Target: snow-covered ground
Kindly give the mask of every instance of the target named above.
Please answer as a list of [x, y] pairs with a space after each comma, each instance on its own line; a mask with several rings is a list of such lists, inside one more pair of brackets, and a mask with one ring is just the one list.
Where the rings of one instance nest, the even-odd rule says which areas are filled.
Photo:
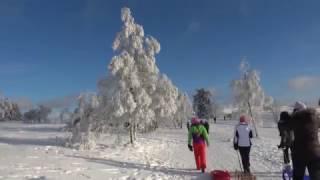
[[[203, 174], [195, 170], [193, 155], [187, 148], [187, 133], [186, 129], [162, 129], [147, 135], [140, 135], [134, 147], [130, 145], [113, 146], [112, 137], [106, 136], [103, 141], [100, 141], [95, 149], [88, 151], [81, 151], [63, 147], [64, 139], [69, 135], [62, 130], [64, 125], [50, 124], [27, 124], [0, 122], [0, 179], [78, 179], [144, 179], [148, 180], [171, 179], [210, 179], [209, 174]], [[281, 179], [280, 174], [282, 158], [282, 152], [276, 148], [279, 141], [278, 133], [275, 128], [260, 128], [260, 139], [253, 139], [253, 144], [251, 156], [251, 169], [258, 177], [258, 179]], [[218, 121], [217, 124], [211, 124], [210, 135], [210, 140], [211, 144], [207, 152], [208, 166], [207, 171], [215, 169], [220, 169], [232, 171], [239, 170], [239, 163], [236, 152], [232, 147], [232, 138], [235, 121]]]

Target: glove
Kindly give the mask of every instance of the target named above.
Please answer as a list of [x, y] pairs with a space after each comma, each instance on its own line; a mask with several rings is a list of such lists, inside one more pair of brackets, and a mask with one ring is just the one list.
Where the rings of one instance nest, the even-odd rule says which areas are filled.
[[190, 151], [193, 151], [193, 149], [192, 145], [188, 144], [188, 147]]
[[278, 149], [285, 148], [284, 144], [282, 142], [278, 145]]

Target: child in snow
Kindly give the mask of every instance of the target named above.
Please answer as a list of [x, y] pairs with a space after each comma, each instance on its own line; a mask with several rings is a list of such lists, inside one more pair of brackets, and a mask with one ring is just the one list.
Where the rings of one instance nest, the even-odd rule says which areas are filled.
[[278, 128], [280, 133], [281, 139], [280, 146], [279, 144], [278, 148], [283, 148], [284, 158], [284, 163], [286, 164], [290, 164], [289, 149], [291, 150], [293, 143], [294, 139], [294, 135], [289, 125], [291, 121], [291, 117], [287, 111], [284, 111], [280, 113], [280, 119], [278, 123]]
[[[200, 170], [200, 168], [202, 172], [205, 172], [206, 164], [206, 143], [208, 147], [209, 146], [208, 135], [206, 128], [201, 124], [199, 119], [197, 117], [193, 117], [191, 121], [191, 126], [188, 133], [188, 146], [190, 150], [190, 151], [194, 151], [195, 160], [196, 164], [197, 170]], [[192, 147], [191, 142], [193, 142], [193, 146]]]
[[253, 137], [251, 128], [250, 128], [248, 124], [248, 120], [246, 116], [242, 115], [240, 118], [240, 120], [239, 124], [237, 124], [235, 128], [234, 143], [234, 148], [235, 150], [239, 150], [241, 156], [244, 173], [250, 173], [250, 160], [249, 156], [252, 143], [251, 142], [251, 138]]
[[320, 119], [319, 114], [316, 110], [311, 108], [307, 108], [306, 105], [301, 102], [296, 102], [294, 106], [294, 112], [292, 116], [292, 123], [291, 125], [293, 129], [294, 135], [294, 141], [292, 151], [293, 172], [293, 176], [294, 180], [303, 180], [305, 172], [307, 166], [309, 174], [311, 180], [320, 180], [320, 146], [319, 142], [318, 131], [320, 127]]

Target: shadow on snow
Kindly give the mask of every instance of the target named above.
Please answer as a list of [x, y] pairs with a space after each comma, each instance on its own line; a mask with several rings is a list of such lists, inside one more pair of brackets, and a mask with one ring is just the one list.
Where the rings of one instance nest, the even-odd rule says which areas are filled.
[[168, 175], [177, 175], [182, 176], [193, 177], [193, 180], [199, 180], [210, 179], [210, 175], [208, 173], [202, 174], [201, 172], [194, 170], [196, 169], [180, 168], [173, 168], [157, 166], [149, 166], [146, 164], [135, 163], [129, 162], [123, 162], [109, 159], [84, 157], [82, 156], [68, 156], [74, 158], [79, 158], [87, 160], [89, 162], [104, 164], [110, 166], [121, 168], [132, 169], [136, 169], [154, 172], [162, 173]]

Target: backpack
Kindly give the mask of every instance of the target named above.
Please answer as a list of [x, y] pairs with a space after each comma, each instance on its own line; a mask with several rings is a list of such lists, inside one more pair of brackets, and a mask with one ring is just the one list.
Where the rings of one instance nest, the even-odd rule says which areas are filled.
[[209, 123], [207, 121], [203, 120], [202, 119], [200, 123], [205, 127], [205, 128], [208, 134], [209, 134]]

